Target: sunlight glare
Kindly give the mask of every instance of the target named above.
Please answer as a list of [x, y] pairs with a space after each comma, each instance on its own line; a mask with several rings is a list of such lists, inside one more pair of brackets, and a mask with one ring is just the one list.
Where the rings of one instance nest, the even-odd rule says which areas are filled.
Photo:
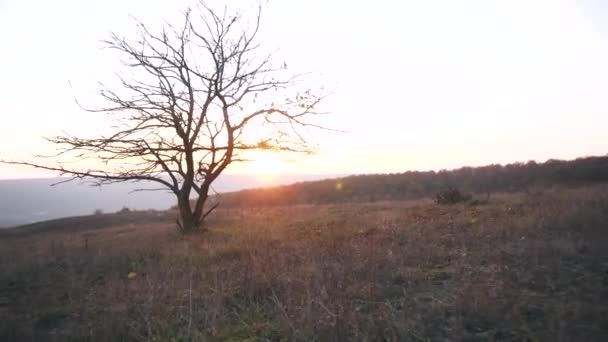
[[286, 171], [288, 166], [278, 158], [276, 154], [268, 151], [263, 151], [253, 160], [249, 169], [249, 172], [256, 175], [265, 180], [269, 180]]

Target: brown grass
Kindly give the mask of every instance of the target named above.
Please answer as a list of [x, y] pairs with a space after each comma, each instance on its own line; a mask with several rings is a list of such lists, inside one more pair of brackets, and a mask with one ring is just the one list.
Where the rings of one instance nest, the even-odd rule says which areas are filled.
[[608, 341], [608, 186], [571, 189], [552, 189], [538, 196], [518, 195], [494, 196], [487, 205], [438, 206], [429, 201], [219, 210], [208, 223], [209, 232], [181, 237], [171, 222], [172, 212], [161, 217], [115, 222], [105, 228], [94, 225], [95, 217], [83, 218], [61, 229], [39, 229], [36, 233], [6, 234], [0, 240], [0, 340], [113, 341], [201, 341], [315, 340], [466, 341]]

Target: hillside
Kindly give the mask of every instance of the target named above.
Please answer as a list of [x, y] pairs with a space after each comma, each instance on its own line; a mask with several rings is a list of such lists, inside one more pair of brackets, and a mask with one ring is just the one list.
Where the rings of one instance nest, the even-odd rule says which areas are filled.
[[[97, 210], [104, 212], [115, 212], [124, 207], [139, 210], [153, 209], [158, 210], [166, 210], [175, 203], [175, 195], [164, 191], [155, 191], [135, 192], [134, 190], [144, 188], [158, 188], [155, 184], [148, 182], [111, 184], [100, 187], [93, 187], [77, 181], [51, 186], [65, 179], [59, 178], [44, 178], [42, 179], [24, 179], [0, 180], [0, 228], [72, 216], [90, 215]], [[309, 175], [303, 174], [278, 176], [271, 179], [262, 180], [254, 175], [224, 174], [214, 183], [214, 190], [220, 192], [227, 192], [256, 187], [263, 185], [276, 185], [327, 178], [332, 175]]]
[[308, 182], [301, 182], [297, 184], [246, 190], [219, 195], [216, 199], [225, 207], [239, 207], [296, 204], [321, 204], [351, 202], [369, 202], [387, 200], [405, 200], [431, 197], [438, 192], [450, 187], [454, 187], [466, 192], [484, 195], [494, 192], [532, 191], [536, 188], [540, 188], [558, 185], [575, 185], [608, 182], [608, 156], [580, 158], [572, 161], [550, 160], [544, 163], [531, 162], [502, 165], [491, 165], [480, 167], [464, 167], [454, 170], [428, 171], [411, 171], [395, 174], [381, 174], [359, 175]]
[[176, 231], [172, 212], [145, 212], [83, 217], [47, 223], [0, 236], [0, 341], [326, 341], [608, 341], [608, 185], [555, 187], [530, 195], [523, 193], [494, 194], [488, 203], [441, 206], [426, 200], [217, 209], [208, 224], [209, 232], [181, 236]]

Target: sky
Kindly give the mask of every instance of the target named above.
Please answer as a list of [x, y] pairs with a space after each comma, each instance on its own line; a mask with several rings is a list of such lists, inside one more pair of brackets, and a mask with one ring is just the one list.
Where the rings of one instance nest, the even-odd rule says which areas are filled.
[[[315, 132], [318, 154], [288, 161], [281, 156], [260, 155], [261, 163], [235, 166], [229, 172], [272, 172], [310, 174], [386, 173], [461, 167], [532, 160], [563, 159], [608, 154], [608, 1], [523, 0], [499, 1], [484, 0], [372, 1], [271, 0], [264, 3], [260, 41], [265, 51], [272, 51], [295, 72], [311, 71], [316, 83], [332, 93], [322, 106], [330, 113], [322, 124], [345, 132]], [[113, 32], [129, 37], [135, 32], [133, 17], [149, 25], [178, 21], [180, 12], [194, 1], [110, 0], [99, 2], [72, 0], [0, 0], [0, 118], [0, 159], [31, 160], [32, 155], [55, 151], [42, 137], [61, 134], [94, 135], [108, 126], [103, 117], [81, 111], [73, 98], [96, 100], [97, 82], [109, 79], [122, 68], [119, 59], [99, 42]], [[0, 164], [0, 179], [45, 176], [50, 174], [27, 168]], [[251, 10], [254, 1], [234, 0], [229, 5]]]

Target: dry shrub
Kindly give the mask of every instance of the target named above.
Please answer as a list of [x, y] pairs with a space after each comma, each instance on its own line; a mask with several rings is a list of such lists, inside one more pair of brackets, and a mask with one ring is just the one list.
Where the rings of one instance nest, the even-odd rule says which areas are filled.
[[473, 197], [470, 195], [463, 195], [458, 189], [454, 188], [449, 188], [436, 194], [434, 199], [435, 203], [443, 205], [449, 205], [467, 201], [468, 201]]

